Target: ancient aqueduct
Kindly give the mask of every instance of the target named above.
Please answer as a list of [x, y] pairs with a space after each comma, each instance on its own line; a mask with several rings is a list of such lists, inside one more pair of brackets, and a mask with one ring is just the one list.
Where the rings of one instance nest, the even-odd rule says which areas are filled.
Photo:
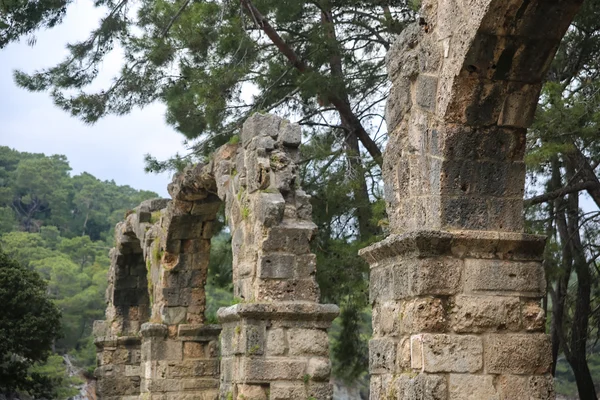
[[[383, 171], [391, 235], [359, 254], [371, 265], [370, 291], [374, 336], [370, 343], [371, 399], [443, 400], [460, 399], [549, 399], [555, 397], [549, 369], [551, 354], [539, 300], [546, 289], [541, 262], [545, 239], [523, 233], [522, 206], [525, 169], [523, 162], [526, 129], [532, 121], [545, 72], [582, 0], [423, 0], [420, 22], [404, 30], [388, 55], [388, 72], [393, 85], [387, 104], [388, 141]], [[299, 127], [269, 115], [255, 115], [244, 124], [239, 145], [222, 146], [209, 164], [189, 168], [168, 185], [172, 200], [146, 200], [117, 227], [117, 246], [112, 252], [106, 320], [95, 323], [98, 350], [97, 391], [102, 400], [275, 399], [331, 399], [327, 329], [339, 311], [335, 305], [319, 304], [319, 289], [315, 280], [316, 261], [308, 245], [316, 228], [312, 222], [309, 198], [298, 186], [296, 171], [301, 134]], [[206, 278], [213, 220], [223, 201], [232, 235], [234, 293], [244, 301], [218, 311], [221, 326], [204, 324]]]

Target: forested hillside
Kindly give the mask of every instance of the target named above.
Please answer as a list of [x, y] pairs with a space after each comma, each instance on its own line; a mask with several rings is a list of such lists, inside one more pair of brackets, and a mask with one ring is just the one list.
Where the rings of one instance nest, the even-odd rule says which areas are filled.
[[109, 267], [109, 250], [112, 245], [114, 225], [131, 209], [145, 199], [157, 197], [157, 193], [136, 190], [128, 186], [119, 186], [113, 181], [102, 181], [87, 173], [71, 176], [69, 164], [65, 156], [24, 153], [5, 147], [0, 147], [0, 246], [5, 253], [26, 268], [38, 272], [47, 282], [47, 294], [61, 311], [62, 338], [54, 343], [55, 354], [43, 365], [36, 366], [33, 371], [49, 377], [56, 387], [52, 399], [63, 399], [77, 391], [68, 386], [78, 380], [68, 378], [63, 356], [68, 356], [70, 361], [81, 370], [91, 372], [95, 364], [95, 349], [91, 335], [93, 321], [103, 318], [105, 306], [106, 275]]

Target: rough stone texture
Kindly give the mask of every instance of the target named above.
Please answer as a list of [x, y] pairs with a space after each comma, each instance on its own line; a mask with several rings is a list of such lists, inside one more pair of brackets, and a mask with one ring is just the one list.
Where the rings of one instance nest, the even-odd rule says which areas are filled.
[[329, 358], [329, 345], [326, 330], [338, 313], [338, 308], [333, 305], [323, 305], [315, 303], [274, 303], [243, 303], [220, 309], [218, 315], [223, 327], [221, 338], [221, 398], [226, 399], [230, 395], [238, 399], [243, 390], [242, 386], [248, 384], [255, 386], [270, 388], [270, 398], [289, 399], [304, 399], [312, 397], [319, 399], [331, 398], [332, 389], [328, 382], [331, 369]]
[[541, 2], [488, 0], [465, 3], [450, 1], [427, 0], [422, 2], [419, 22], [401, 32], [387, 55], [387, 68], [393, 86], [387, 103], [386, 118], [390, 135], [384, 158], [383, 172], [391, 230], [395, 233], [417, 229], [484, 229], [494, 231], [517, 231], [522, 229], [521, 210], [525, 167], [522, 161], [525, 143], [525, 131], [532, 121], [542, 81], [560, 41], [581, 1], [571, 0], [554, 5]]
[[[226, 145], [217, 150], [209, 164], [189, 166], [175, 176], [168, 189], [173, 200], [155, 199], [143, 202], [116, 227], [116, 248], [111, 251], [106, 320], [97, 322], [94, 330], [97, 338], [99, 366], [97, 370], [99, 399], [126, 400], [131, 396], [160, 400], [227, 397], [266, 399], [272, 382], [286, 382], [293, 392], [302, 387], [302, 398], [331, 398], [327, 329], [339, 312], [336, 306], [318, 305], [319, 291], [315, 278], [316, 258], [308, 246], [317, 228], [311, 220], [310, 197], [300, 189], [296, 165], [301, 137], [300, 127], [270, 115], [256, 114], [246, 122], [241, 132], [241, 145]], [[234, 294], [239, 300], [253, 304], [236, 306], [219, 312], [223, 325], [220, 354], [218, 340], [222, 327], [204, 323], [206, 281], [214, 219], [223, 202], [232, 236]]]
[[541, 262], [545, 239], [523, 234], [523, 206], [525, 133], [533, 118], [543, 79], [562, 37], [582, 0], [551, 2], [520, 0], [491, 0], [460, 2], [453, 0], [423, 0], [418, 22], [405, 28], [387, 54], [387, 67], [392, 86], [386, 109], [389, 137], [382, 167], [390, 236], [359, 253], [371, 265], [370, 298], [373, 308], [373, 337], [370, 344], [371, 399], [499, 399], [553, 398], [552, 382], [548, 375], [550, 348], [544, 329], [544, 315], [539, 304], [545, 290], [545, 279]]

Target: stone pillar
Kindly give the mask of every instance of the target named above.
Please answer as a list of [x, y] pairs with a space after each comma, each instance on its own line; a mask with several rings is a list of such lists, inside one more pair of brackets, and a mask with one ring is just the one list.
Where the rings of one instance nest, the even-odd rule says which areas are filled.
[[544, 315], [539, 303], [546, 287], [541, 262], [545, 238], [523, 234], [523, 205], [525, 133], [532, 121], [543, 79], [563, 35], [582, 1], [477, 0], [468, 3], [455, 0], [423, 0], [419, 22], [406, 28], [388, 52], [387, 65], [392, 85], [386, 112], [389, 136], [382, 169], [391, 236], [361, 251], [361, 255], [371, 266], [370, 294], [373, 307], [373, 338], [370, 343], [371, 399], [551, 399], [554, 395], [549, 369], [551, 361], [550, 342], [544, 331]]
[[95, 343], [97, 350], [97, 367], [94, 374], [97, 380], [96, 389], [98, 399], [107, 400], [138, 400], [141, 381], [140, 373], [141, 352], [140, 350], [141, 340], [139, 336], [112, 336], [107, 328], [105, 321], [96, 321], [94, 325]]
[[141, 358], [140, 351], [141, 339], [139, 335], [140, 325], [148, 319], [150, 306], [147, 285], [146, 268], [141, 244], [127, 221], [116, 225], [115, 232], [117, 246], [110, 252], [111, 262], [107, 291], [108, 304], [105, 321], [95, 321], [94, 328], [95, 344], [97, 348], [97, 367], [94, 374], [97, 380], [96, 391], [100, 400], [136, 400], [140, 392], [141, 376]]
[[434, 400], [459, 399], [550, 399], [553, 395], [552, 377], [548, 374], [551, 361], [550, 343], [545, 333], [544, 314], [539, 302], [546, 286], [541, 260], [545, 241], [543, 237], [514, 233], [464, 231], [460, 232], [428, 231], [414, 231], [399, 235], [394, 235], [362, 251], [361, 255], [371, 264], [370, 299], [373, 305], [373, 338], [370, 345], [371, 399], [417, 399], [420, 393], [428, 393]]
[[222, 353], [220, 399], [330, 399], [333, 389], [329, 383], [330, 368], [327, 329], [338, 313], [337, 305], [318, 305], [319, 289], [315, 279], [317, 257], [310, 251], [310, 241], [317, 227], [311, 220], [310, 198], [301, 190], [297, 173], [301, 135], [300, 127], [270, 115], [255, 114], [243, 126], [239, 145], [235, 148], [225, 148], [214, 157], [214, 168], [220, 197], [225, 199], [228, 221], [232, 234], [234, 294], [241, 303], [218, 311], [218, 315], [223, 327], [221, 338]]
[[159, 400], [174, 400], [188, 396], [215, 400], [218, 394], [219, 374], [218, 345], [219, 325], [204, 325], [205, 291], [213, 223], [221, 203], [216, 194], [216, 186], [213, 178], [207, 178], [202, 169], [190, 168], [177, 176], [168, 189], [174, 200], [158, 199], [145, 201], [118, 224], [115, 230], [116, 246], [111, 252], [111, 264], [107, 294], [106, 321], [96, 321], [96, 334], [98, 347], [97, 392], [99, 398], [113, 400], [150, 399]]
[[216, 325], [179, 325], [178, 330], [175, 336], [169, 335], [169, 329], [163, 324], [147, 323], [142, 326], [142, 343], [141, 347], [142, 365], [142, 373], [141, 398], [145, 400], [170, 400], [180, 399], [185, 397], [207, 399], [218, 399], [219, 377], [218, 340], [221, 326]]
[[337, 306], [312, 303], [276, 302], [272, 303], [243, 303], [219, 310], [219, 318], [223, 325], [221, 340], [221, 399], [285, 400], [290, 399], [331, 399], [332, 389], [329, 380], [331, 366], [329, 358], [329, 346], [327, 330], [339, 312]]

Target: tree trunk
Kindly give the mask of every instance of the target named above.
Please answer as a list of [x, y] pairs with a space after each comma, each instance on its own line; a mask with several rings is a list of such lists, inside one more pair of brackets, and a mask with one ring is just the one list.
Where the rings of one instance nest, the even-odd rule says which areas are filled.
[[358, 224], [360, 238], [363, 240], [378, 233], [378, 227], [372, 223], [372, 212], [367, 183], [362, 163], [360, 158], [359, 145], [357, 137], [349, 133], [345, 133], [346, 155], [353, 173], [352, 179], [356, 182], [353, 183], [353, 196], [356, 209], [355, 214]]
[[[579, 394], [580, 400], [597, 400], [595, 388], [587, 363], [587, 340], [591, 308], [590, 304], [591, 298], [591, 276], [590, 271], [581, 241], [579, 229], [579, 193], [569, 194], [567, 205], [569, 238], [563, 245], [570, 246], [573, 259], [573, 264], [577, 277], [577, 294], [572, 326], [569, 362], [574, 372]], [[567, 177], [571, 180], [576, 170], [568, 158], [566, 164]]]
[[[553, 303], [552, 312], [551, 332], [552, 346], [552, 375], [555, 376], [558, 355], [562, 344], [566, 354], [570, 353], [564, 342], [564, 316], [568, 285], [572, 268], [572, 257], [570, 247], [563, 244], [561, 248], [562, 253], [561, 262], [561, 269], [552, 298]], [[569, 236], [562, 198], [559, 198], [554, 201], [554, 212], [558, 234], [562, 243], [567, 241]], [[561, 186], [560, 164], [556, 158], [552, 162], [551, 187]]]
[[[353, 195], [356, 208], [355, 215], [358, 223], [359, 237], [363, 240], [377, 233], [377, 227], [373, 226], [371, 204], [365, 174], [360, 155], [359, 138], [359, 131], [362, 126], [351, 110], [350, 103], [344, 81], [342, 61], [340, 46], [336, 36], [335, 27], [329, 4], [321, 4], [322, 13], [321, 19], [330, 43], [330, 70], [332, 77], [338, 81], [340, 85], [337, 89], [335, 95], [330, 95], [329, 99], [335, 98], [341, 105], [337, 108], [351, 111], [340, 113], [344, 134], [345, 151], [352, 173], [352, 178], [355, 182], [353, 186]], [[355, 116], [354, 120], [347, 115]]]
[[573, 152], [567, 154], [567, 158], [572, 166], [574, 170], [576, 170], [580, 181], [588, 183], [587, 192], [600, 209], [600, 180], [596, 175], [588, 159], [575, 144], [573, 144], [574, 150]]

